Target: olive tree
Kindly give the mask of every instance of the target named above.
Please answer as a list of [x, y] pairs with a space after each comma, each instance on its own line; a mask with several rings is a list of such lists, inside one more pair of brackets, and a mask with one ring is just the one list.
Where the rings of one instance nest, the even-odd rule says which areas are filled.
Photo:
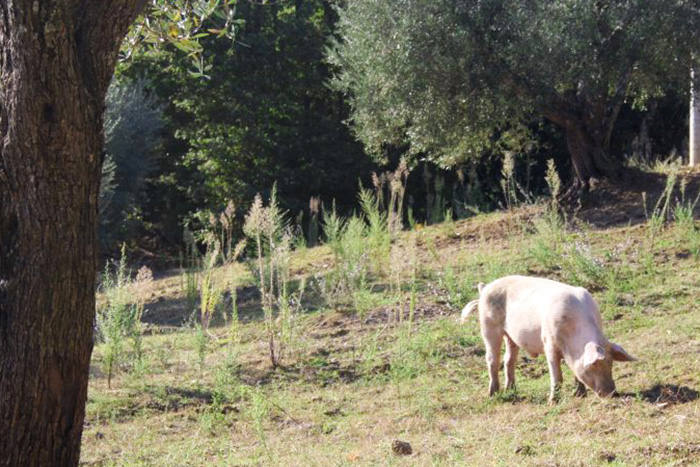
[[328, 60], [339, 68], [333, 85], [348, 94], [352, 108], [351, 122], [358, 136], [372, 153], [380, 153], [386, 144], [408, 145], [412, 154], [423, 154], [446, 166], [482, 154], [502, 135], [536, 119], [546, 118], [564, 130], [578, 188], [585, 188], [592, 177], [620, 175], [620, 158], [610, 154], [610, 138], [620, 108], [627, 99], [642, 103], [650, 96], [687, 81], [691, 49], [698, 40], [700, 4], [695, 0], [460, 0], [352, 0], [339, 7], [340, 23], [338, 38], [330, 47]]

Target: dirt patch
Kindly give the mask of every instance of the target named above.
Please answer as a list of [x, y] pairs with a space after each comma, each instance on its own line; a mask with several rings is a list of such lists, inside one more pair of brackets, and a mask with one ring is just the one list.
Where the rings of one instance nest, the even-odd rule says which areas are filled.
[[[603, 180], [594, 185], [589, 193], [581, 199], [580, 203], [570, 208], [571, 212], [578, 218], [596, 227], [601, 228], [613, 226], [633, 225], [645, 222], [648, 211], [652, 210], [665, 188], [667, 176], [663, 174], [647, 173], [631, 169], [625, 169], [625, 178], [617, 182]], [[679, 179], [685, 179], [686, 186], [685, 193], [685, 200], [694, 199], [700, 189], [700, 174], [684, 167], [679, 174]], [[680, 199], [681, 195], [677, 184], [673, 197]], [[646, 211], [644, 204], [644, 197], [646, 197]], [[700, 209], [696, 208], [696, 216]]]

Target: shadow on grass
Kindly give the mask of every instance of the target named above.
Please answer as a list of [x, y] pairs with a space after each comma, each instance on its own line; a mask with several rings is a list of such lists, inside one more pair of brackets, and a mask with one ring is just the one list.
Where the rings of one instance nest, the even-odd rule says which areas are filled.
[[697, 400], [700, 396], [699, 392], [686, 386], [680, 386], [669, 384], [657, 384], [651, 388], [640, 392], [642, 399], [650, 403], [657, 403], [680, 404], [691, 402]]
[[635, 393], [631, 392], [618, 392], [615, 397], [630, 398], [640, 398], [648, 403], [670, 405], [682, 404], [692, 402], [700, 398], [700, 392], [686, 386], [681, 386], [670, 384], [658, 384], [648, 389], [640, 391]]

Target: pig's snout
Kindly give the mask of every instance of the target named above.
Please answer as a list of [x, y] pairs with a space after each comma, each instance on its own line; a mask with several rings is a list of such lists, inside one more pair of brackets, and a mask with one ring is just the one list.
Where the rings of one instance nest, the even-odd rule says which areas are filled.
[[617, 393], [615, 385], [613, 384], [614, 385], [601, 389], [599, 389], [595, 391], [598, 396], [603, 397], [618, 397], [618, 393]]

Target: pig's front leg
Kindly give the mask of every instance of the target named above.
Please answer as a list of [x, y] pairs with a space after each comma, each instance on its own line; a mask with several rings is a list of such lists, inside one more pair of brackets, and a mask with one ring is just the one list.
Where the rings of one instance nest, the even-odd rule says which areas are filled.
[[557, 402], [560, 387], [562, 383], [561, 360], [561, 354], [555, 347], [548, 345], [545, 348], [545, 353], [547, 360], [550, 374], [551, 384], [549, 403], [553, 404]]
[[585, 397], [587, 394], [587, 389], [585, 385], [577, 378], [575, 376], [575, 382], [576, 388], [574, 394], [577, 397]]

